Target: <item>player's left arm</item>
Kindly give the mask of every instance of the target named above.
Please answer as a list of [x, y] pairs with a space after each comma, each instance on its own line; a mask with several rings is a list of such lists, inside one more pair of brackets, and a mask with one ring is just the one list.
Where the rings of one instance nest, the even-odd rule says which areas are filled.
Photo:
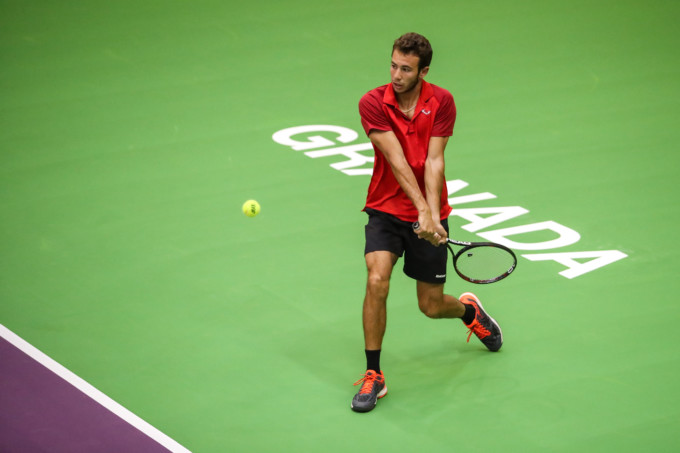
[[441, 224], [440, 214], [441, 210], [441, 196], [445, 179], [445, 172], [444, 151], [448, 141], [449, 137], [431, 137], [428, 147], [428, 153], [425, 164], [425, 184], [426, 200], [431, 212], [437, 231], [441, 238], [440, 243], [445, 243], [447, 236], [446, 231]]

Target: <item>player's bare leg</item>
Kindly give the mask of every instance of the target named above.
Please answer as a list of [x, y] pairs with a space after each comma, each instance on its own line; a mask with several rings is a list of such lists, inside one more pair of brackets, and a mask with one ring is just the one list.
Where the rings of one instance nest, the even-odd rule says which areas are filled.
[[385, 251], [378, 251], [369, 253], [365, 256], [368, 273], [365, 298], [363, 308], [363, 323], [365, 342], [365, 346], [367, 350], [380, 350], [386, 327], [386, 302], [389, 291], [389, 286], [392, 270], [398, 258], [395, 254]]
[[444, 284], [437, 284], [417, 281], [417, 295], [420, 310], [427, 316], [431, 318], [462, 318], [465, 313], [465, 307], [463, 303], [454, 297], [443, 293]]
[[498, 351], [503, 343], [502, 332], [497, 322], [487, 314], [478, 298], [473, 293], [465, 293], [460, 296], [460, 300], [443, 293], [443, 284], [434, 284], [418, 281], [417, 286], [418, 301], [420, 310], [427, 316], [431, 318], [460, 318], [469, 330], [468, 341], [473, 332], [490, 351]]
[[398, 258], [395, 254], [384, 251], [369, 252], [365, 257], [368, 271], [366, 290], [363, 308], [363, 321], [367, 362], [367, 369], [363, 377], [354, 384], [362, 386], [352, 400], [351, 409], [357, 412], [367, 412], [372, 410], [376, 405], [378, 399], [384, 397], [387, 392], [384, 375], [380, 369], [379, 362], [382, 343], [386, 327], [386, 302], [389, 291], [389, 284], [392, 270]]

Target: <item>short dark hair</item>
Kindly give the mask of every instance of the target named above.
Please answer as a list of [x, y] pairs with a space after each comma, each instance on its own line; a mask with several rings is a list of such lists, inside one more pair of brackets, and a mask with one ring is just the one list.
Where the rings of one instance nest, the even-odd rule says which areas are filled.
[[418, 71], [430, 65], [433, 53], [432, 48], [428, 40], [420, 34], [411, 32], [403, 35], [395, 40], [393, 46], [393, 52], [398, 49], [401, 53], [408, 54], [414, 54], [419, 57]]

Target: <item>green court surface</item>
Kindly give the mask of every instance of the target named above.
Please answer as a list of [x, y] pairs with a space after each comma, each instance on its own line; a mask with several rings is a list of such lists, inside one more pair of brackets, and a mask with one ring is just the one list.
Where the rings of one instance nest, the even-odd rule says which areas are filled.
[[[639, 452], [680, 450], [679, 329], [677, 255], [680, 92], [680, 3], [671, 1], [443, 1], [245, 2], [140, 0], [108, 2], [0, 1], [0, 323], [193, 452], [352, 451]], [[453, 235], [468, 240], [496, 234], [524, 245], [516, 274], [497, 284], [476, 287], [450, 275], [447, 293], [476, 292], [504, 330], [502, 351], [491, 354], [456, 321], [431, 321], [418, 312], [414, 283], [394, 269], [383, 360], [389, 393], [370, 414], [353, 414], [349, 406], [364, 365], [361, 308], [365, 279], [362, 211], [370, 165], [348, 164], [338, 147], [366, 144], [356, 105], [366, 91], [388, 82], [391, 41], [408, 30], [421, 32], [431, 40], [435, 54], [427, 80], [452, 91], [458, 108], [456, 127], [446, 152], [448, 181], [461, 180], [451, 198], [489, 192], [495, 196], [454, 205]], [[345, 129], [298, 133], [289, 139], [309, 146], [309, 136], [320, 136], [319, 146], [297, 150], [272, 138], [277, 131], [315, 124]], [[559, 274], [597, 259], [622, 258], [571, 278]], [[259, 201], [263, 210], [255, 219], [243, 216], [240, 205], [250, 197]], [[535, 223], [562, 231], [530, 230]], [[494, 214], [525, 212], [504, 220]]]

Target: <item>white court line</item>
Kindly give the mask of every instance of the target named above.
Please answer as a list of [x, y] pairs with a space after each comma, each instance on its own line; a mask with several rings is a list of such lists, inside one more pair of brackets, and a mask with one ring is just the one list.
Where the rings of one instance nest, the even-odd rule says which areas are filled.
[[1, 324], [0, 325], [0, 337], [2, 337], [26, 354], [103, 406], [113, 413], [169, 450], [178, 453], [190, 453], [190, 451], [113, 400], [30, 344]]

